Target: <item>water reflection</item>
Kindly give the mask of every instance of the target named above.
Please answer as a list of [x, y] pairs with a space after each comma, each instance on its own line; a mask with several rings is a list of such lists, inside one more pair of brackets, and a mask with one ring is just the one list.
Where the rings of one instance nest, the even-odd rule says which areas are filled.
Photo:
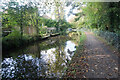
[[66, 65], [69, 60], [71, 60], [72, 57], [76, 49], [76, 44], [70, 40], [70, 39], [65, 36], [57, 36], [59, 37], [52, 38], [48, 40], [41, 43], [35, 43], [34, 45], [30, 46], [25, 49], [20, 50], [16, 52], [9, 53], [9, 58], [4, 58], [4, 60], [2, 62], [2, 77], [5, 78], [27, 78], [34, 77], [32, 78], [48, 77], [48, 78], [55, 77], [62, 77], [62, 74], [63, 76], [65, 70], [64, 69], [68, 66]]
[[74, 54], [75, 49], [76, 51], [76, 46], [74, 42], [70, 41], [67, 41], [66, 43], [65, 52], [69, 60], [71, 60], [71, 58]]
[[2, 63], [2, 77], [5, 78], [31, 78], [29, 77], [34, 78], [40, 77], [40, 73], [41, 75], [44, 74], [46, 66], [44, 63], [45, 62], [37, 58], [33, 59], [32, 56], [27, 55], [25, 54], [26, 55], [21, 55], [19, 56], [15, 59], [11, 58], [13, 57], [9, 58], [5, 58], [3, 62]]

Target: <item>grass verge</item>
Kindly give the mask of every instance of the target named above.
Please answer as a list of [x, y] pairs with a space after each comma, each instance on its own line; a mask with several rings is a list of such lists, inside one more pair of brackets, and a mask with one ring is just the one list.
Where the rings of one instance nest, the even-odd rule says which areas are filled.
[[79, 44], [76, 51], [75, 52], [73, 56], [71, 61], [69, 61], [67, 65], [69, 67], [66, 68], [66, 72], [64, 76], [62, 77], [69, 78], [84, 78], [83, 74], [86, 72], [85, 66], [86, 67], [87, 67], [86, 62], [85, 63], [86, 59], [83, 53], [84, 53], [84, 43], [86, 39], [86, 36], [84, 32], [82, 32], [80, 38], [79, 39], [79, 43], [77, 44]]

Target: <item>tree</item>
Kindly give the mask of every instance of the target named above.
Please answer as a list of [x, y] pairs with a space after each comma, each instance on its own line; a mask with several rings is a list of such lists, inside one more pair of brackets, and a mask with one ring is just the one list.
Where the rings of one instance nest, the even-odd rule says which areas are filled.
[[118, 6], [120, 3], [106, 2], [96, 2], [92, 3], [84, 3], [85, 6], [80, 9], [82, 9], [82, 13], [77, 14], [78, 18], [75, 20], [80, 22], [78, 23], [81, 23], [80, 17], [84, 16], [84, 21], [85, 25], [91, 27], [91, 28], [95, 28], [103, 30], [107, 30], [113, 32], [117, 32], [120, 28], [119, 29], [120, 22], [119, 24], [120, 17], [120, 13], [119, 15], [120, 9], [120, 7]]

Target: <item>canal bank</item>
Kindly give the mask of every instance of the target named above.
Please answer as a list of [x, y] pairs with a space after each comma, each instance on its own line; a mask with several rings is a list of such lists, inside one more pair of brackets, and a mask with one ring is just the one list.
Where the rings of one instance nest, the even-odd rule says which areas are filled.
[[[33, 44], [21, 49], [10, 52], [7, 52], [7, 55], [3, 53], [2, 70], [3, 79], [4, 78], [30, 78], [28, 77], [34, 78], [56, 78], [54, 77], [59, 78], [63, 77], [63, 75], [65, 75], [67, 67], [68, 69], [68, 64], [72, 59], [73, 56], [77, 49], [79, 40], [80, 35], [75, 33], [75, 35], [70, 37], [68, 36], [70, 35], [64, 36], [66, 35], [61, 35], [53, 37], [51, 37], [42, 42], [37, 41], [39, 42], [33, 43]], [[33, 76], [34, 74], [34, 77]]]
[[78, 46], [73, 57], [72, 56], [72, 60], [68, 62], [67, 66], [68, 64], [68, 66], [66, 70], [66, 72], [63, 76], [63, 78], [85, 78], [84, 74], [86, 74], [84, 73], [88, 71], [86, 71], [88, 67], [87, 60], [85, 56], [84, 51], [85, 46], [84, 46], [86, 38], [86, 36], [84, 32], [82, 32], [80, 38], [79, 36]]
[[[25, 47], [39, 41], [43, 41], [46, 40], [51, 37], [59, 36], [61, 34], [59, 33], [54, 33], [56, 34], [51, 34], [46, 36], [40, 37], [42, 36], [31, 36], [26, 38], [20, 39], [13, 39], [15, 40], [11, 39], [3, 39], [2, 42], [2, 52], [5, 53], [9, 51], [12, 51], [16, 49], [21, 49], [19, 48]], [[24, 46], [23, 47], [23, 45], [24, 45]]]

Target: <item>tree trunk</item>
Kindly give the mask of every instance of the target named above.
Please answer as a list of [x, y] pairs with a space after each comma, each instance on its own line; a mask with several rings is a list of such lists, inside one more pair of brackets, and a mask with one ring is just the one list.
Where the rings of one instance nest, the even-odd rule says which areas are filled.
[[[114, 26], [114, 16], [113, 11], [110, 11], [109, 15], [110, 23], [109, 31], [114, 32], [114, 28], [113, 30]], [[112, 2], [109, 3], [109, 8], [112, 9], [114, 7], [114, 3]]]
[[39, 31], [38, 24], [38, 19], [36, 19], [36, 27], [37, 35], [39, 35]]
[[20, 22], [21, 20], [20, 26], [21, 38], [22, 41], [23, 33], [23, 20], [22, 22], [23, 16], [21, 11], [21, 18]]

